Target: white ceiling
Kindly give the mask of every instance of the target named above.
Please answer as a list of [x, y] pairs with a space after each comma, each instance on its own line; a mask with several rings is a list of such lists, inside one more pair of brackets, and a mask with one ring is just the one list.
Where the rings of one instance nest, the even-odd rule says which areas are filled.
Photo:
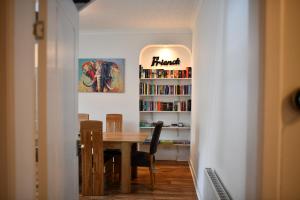
[[191, 30], [192, 24], [196, 11], [198, 0], [96, 0], [80, 12], [80, 31], [83, 32], [119, 31], [178, 31], [190, 32]]

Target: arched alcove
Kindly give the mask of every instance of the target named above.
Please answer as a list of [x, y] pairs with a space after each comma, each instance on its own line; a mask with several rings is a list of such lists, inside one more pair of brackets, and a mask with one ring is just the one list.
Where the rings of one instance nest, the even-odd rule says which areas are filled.
[[[156, 156], [156, 160], [166, 160], [189, 161], [190, 143], [191, 119], [191, 64], [191, 51], [184, 45], [173, 45], [146, 45], [140, 52], [139, 62], [140, 64], [140, 82], [139, 86], [140, 96], [140, 130], [151, 133], [157, 121], [164, 121], [164, 126], [160, 138], [160, 144]], [[140, 149], [145, 150], [149, 148], [147, 141], [145, 144], [140, 144]]]
[[145, 69], [149, 68], [156, 69], [154, 68], [166, 69], [170, 68], [170, 66], [164, 66], [160, 65], [156, 66], [151, 66], [153, 59], [153, 57], [159, 57], [159, 60], [169, 61], [173, 61], [179, 58], [181, 64], [173, 65], [172, 64], [171, 69], [176, 70], [183, 69], [186, 67], [190, 67], [191, 65], [191, 53], [190, 49], [183, 45], [147, 45], [141, 50], [139, 60], [140, 65], [142, 65]]

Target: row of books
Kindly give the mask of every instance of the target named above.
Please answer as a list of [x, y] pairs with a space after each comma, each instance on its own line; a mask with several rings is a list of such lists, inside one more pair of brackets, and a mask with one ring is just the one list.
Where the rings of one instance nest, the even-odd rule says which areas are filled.
[[168, 102], [154, 101], [150, 101], [140, 100], [140, 111], [191, 111], [191, 99], [187, 99], [189, 100], [179, 101]]
[[[190, 141], [188, 140], [159, 140], [159, 144], [170, 144], [185, 145], [189, 145], [190, 143]], [[144, 143], [145, 144], [149, 144], [151, 143], [151, 139], [146, 139]]]
[[139, 73], [139, 77], [142, 78], [192, 78], [192, 68], [187, 66], [185, 70], [174, 70], [156, 69], [143, 69], [143, 68], [140, 64]]
[[146, 83], [140, 83], [140, 94], [143, 95], [190, 95], [191, 93], [191, 85], [158, 85]]

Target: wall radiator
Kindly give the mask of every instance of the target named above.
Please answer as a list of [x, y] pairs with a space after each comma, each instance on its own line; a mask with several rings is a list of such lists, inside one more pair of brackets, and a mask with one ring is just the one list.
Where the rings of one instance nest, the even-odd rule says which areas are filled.
[[231, 196], [230, 195], [224, 186], [224, 185], [215, 171], [211, 168], [206, 168], [205, 170], [204, 187], [203, 200], [232, 200]]

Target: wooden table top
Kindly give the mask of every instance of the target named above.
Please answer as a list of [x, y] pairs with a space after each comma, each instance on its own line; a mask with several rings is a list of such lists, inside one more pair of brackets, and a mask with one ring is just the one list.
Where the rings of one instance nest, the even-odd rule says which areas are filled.
[[149, 134], [145, 132], [104, 132], [103, 135], [103, 141], [106, 142], [140, 142], [144, 142], [147, 138]]

